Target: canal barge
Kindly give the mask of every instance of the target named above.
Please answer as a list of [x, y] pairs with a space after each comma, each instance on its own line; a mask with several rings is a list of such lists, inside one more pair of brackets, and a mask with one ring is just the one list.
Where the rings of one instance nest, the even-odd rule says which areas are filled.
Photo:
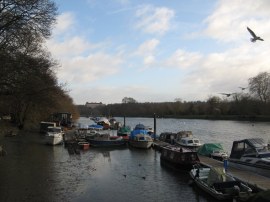
[[177, 169], [189, 170], [192, 169], [193, 165], [198, 164], [200, 161], [197, 155], [197, 152], [191, 150], [187, 148], [170, 145], [169, 145], [161, 148], [161, 157], [160, 155], [161, 162], [167, 165], [172, 166]]

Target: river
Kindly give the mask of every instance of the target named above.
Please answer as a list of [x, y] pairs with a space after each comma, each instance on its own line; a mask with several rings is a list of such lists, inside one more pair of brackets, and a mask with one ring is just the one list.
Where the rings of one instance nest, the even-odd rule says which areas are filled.
[[[4, 146], [8, 153], [6, 157], [0, 157], [0, 201], [6, 202], [23, 201], [34, 202], [65, 201], [76, 202], [97, 201], [108, 202], [112, 201], [125, 202], [149, 202], [155, 201], [159, 202], [184, 201], [209, 202], [215, 200], [200, 190], [195, 186], [189, 186], [190, 178], [187, 172], [181, 172], [165, 167], [160, 164], [160, 153], [152, 149], [146, 150], [134, 149], [126, 147], [113, 149], [91, 148], [87, 151], [83, 151], [80, 155], [69, 155], [67, 150], [63, 145], [53, 146], [44, 145], [41, 140], [41, 136], [37, 133], [28, 133], [13, 137], [8, 137], [0, 139], [0, 145]], [[157, 135], [163, 132], [177, 132], [181, 130], [189, 130], [204, 143], [208, 143], [212, 142], [221, 143], [226, 151], [230, 152], [233, 141], [247, 138], [260, 137], [268, 141], [270, 138], [270, 123], [229, 121], [196, 120], [174, 119], [160, 119], [158, 118], [156, 122]], [[126, 125], [133, 127], [139, 123], [149, 126], [154, 127], [154, 122], [153, 118], [127, 118], [125, 119]], [[78, 122], [85, 124], [89, 124], [93, 123], [89, 119], [81, 117]], [[123, 124], [124, 118], [115, 118]]]

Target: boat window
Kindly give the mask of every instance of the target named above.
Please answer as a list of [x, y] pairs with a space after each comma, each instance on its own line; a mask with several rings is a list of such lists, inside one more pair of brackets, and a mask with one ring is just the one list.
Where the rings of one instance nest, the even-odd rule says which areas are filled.
[[240, 144], [239, 142], [235, 148], [235, 151], [240, 151], [244, 150], [245, 143], [244, 142], [240, 142]]
[[245, 153], [248, 154], [256, 152], [255, 151], [253, 148], [246, 144], [246, 145]]
[[188, 143], [191, 144], [193, 143], [193, 140], [188, 140]]
[[199, 140], [194, 140], [195, 143], [199, 143]]
[[270, 157], [270, 153], [266, 153], [264, 154], [259, 154], [260, 159], [261, 158], [265, 158]]

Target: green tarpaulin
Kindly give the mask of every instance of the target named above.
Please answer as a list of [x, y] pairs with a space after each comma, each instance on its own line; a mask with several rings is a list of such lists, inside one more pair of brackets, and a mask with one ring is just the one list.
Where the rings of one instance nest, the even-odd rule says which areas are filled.
[[207, 143], [203, 145], [198, 149], [197, 153], [201, 155], [208, 156], [216, 150], [222, 150], [223, 152], [223, 148], [221, 144], [219, 143]]

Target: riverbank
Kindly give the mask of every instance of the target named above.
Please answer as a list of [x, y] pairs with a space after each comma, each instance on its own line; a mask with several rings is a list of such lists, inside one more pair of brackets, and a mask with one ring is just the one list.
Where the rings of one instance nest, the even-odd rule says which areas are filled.
[[19, 133], [19, 129], [13, 124], [9, 122], [11, 121], [7, 120], [1, 120], [0, 123], [0, 141], [3, 137], [11, 135], [15, 135]]

